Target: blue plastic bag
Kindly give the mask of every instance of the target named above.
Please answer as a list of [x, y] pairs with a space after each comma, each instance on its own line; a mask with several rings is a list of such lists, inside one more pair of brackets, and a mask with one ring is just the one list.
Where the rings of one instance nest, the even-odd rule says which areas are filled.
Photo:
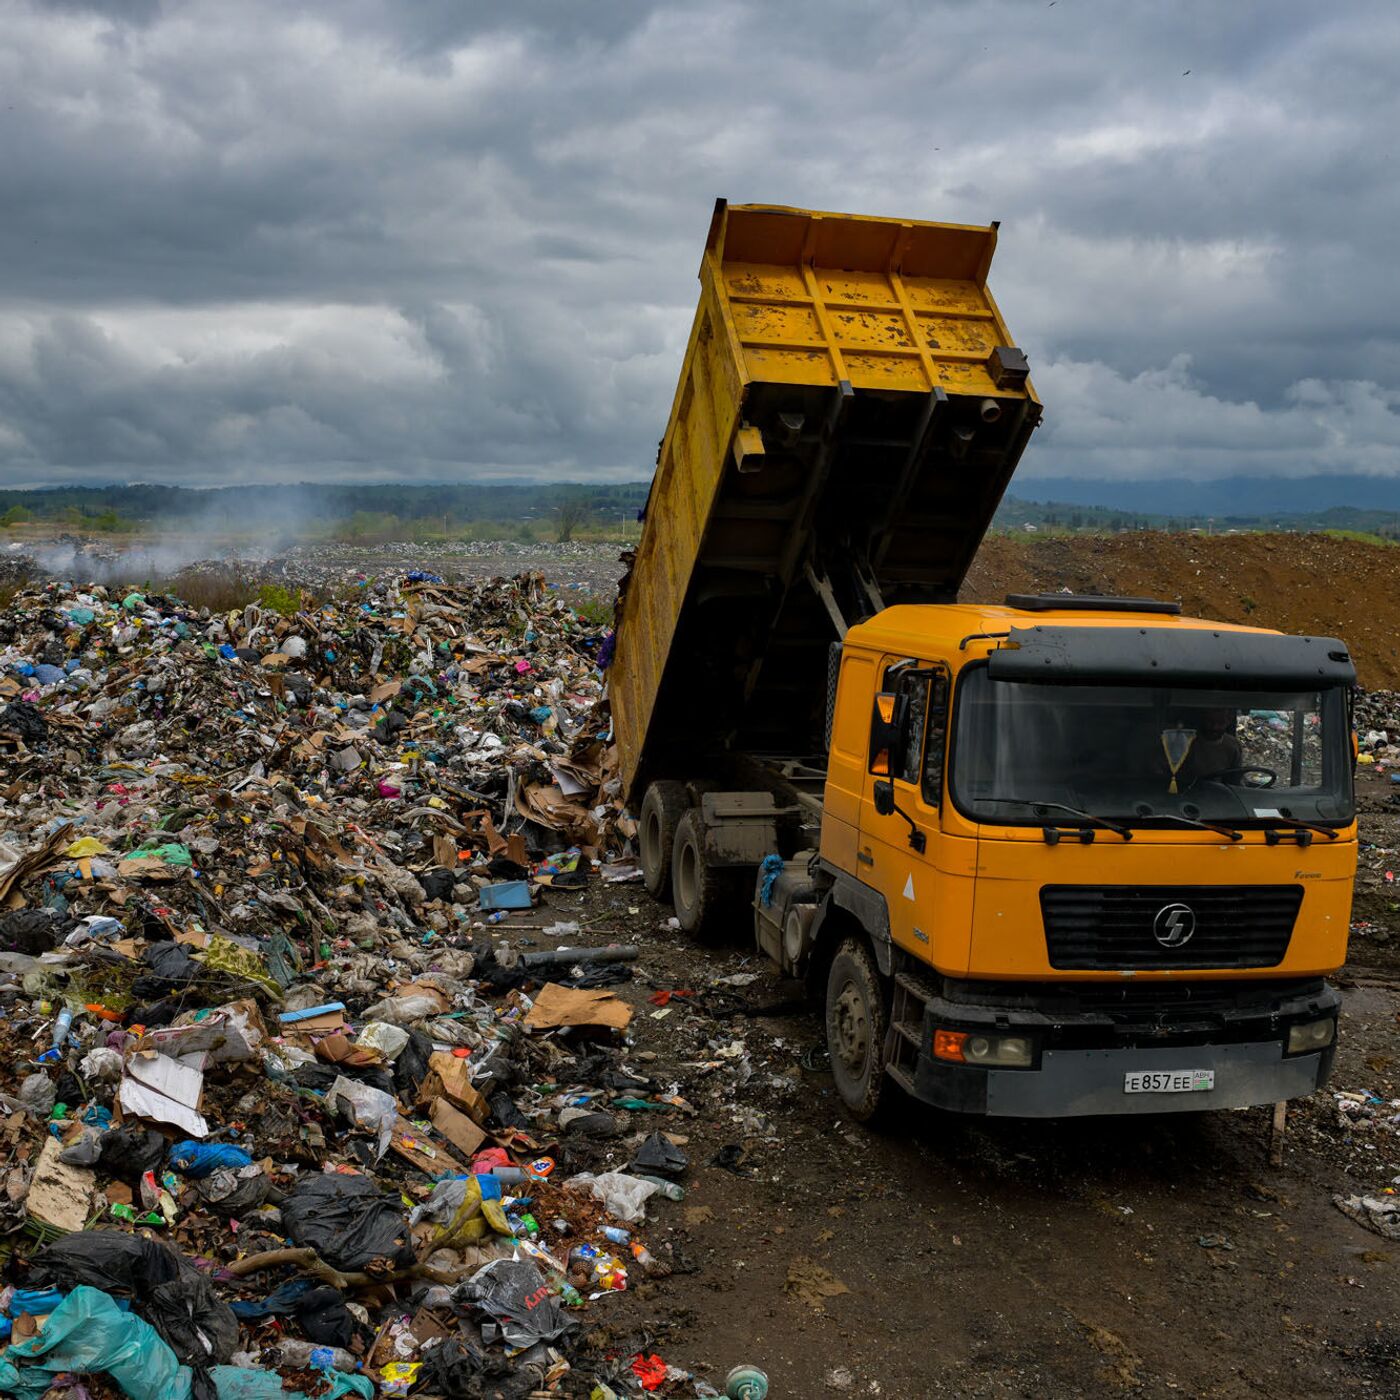
[[[281, 1377], [274, 1371], [252, 1370], [230, 1366], [212, 1367], [209, 1374], [216, 1388], [218, 1400], [308, 1400], [302, 1392], [283, 1391]], [[373, 1400], [374, 1386], [368, 1377], [332, 1371], [325, 1374], [332, 1387], [321, 1396], [319, 1400], [338, 1400], [352, 1394], [365, 1400]]]
[[190, 1400], [192, 1384], [190, 1368], [179, 1365], [174, 1353], [149, 1324], [133, 1314], [121, 1312], [113, 1298], [99, 1289], [80, 1285], [50, 1314], [41, 1331], [33, 1338], [10, 1346], [0, 1357], [0, 1394], [19, 1400], [41, 1400], [56, 1374], [69, 1371], [80, 1373], [106, 1372], [130, 1400]]
[[175, 1144], [169, 1149], [168, 1159], [171, 1167], [189, 1177], [200, 1180], [215, 1171], [226, 1168], [235, 1170], [251, 1165], [253, 1160], [250, 1155], [241, 1149], [228, 1144], [212, 1143], [202, 1143], [186, 1140]]

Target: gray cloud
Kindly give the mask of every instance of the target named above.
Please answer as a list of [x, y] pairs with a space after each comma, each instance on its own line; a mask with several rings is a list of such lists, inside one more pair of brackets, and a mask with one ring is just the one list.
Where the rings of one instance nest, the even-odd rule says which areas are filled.
[[0, 1], [0, 484], [117, 479], [190, 481], [644, 475], [663, 427], [689, 324], [701, 244], [714, 196], [960, 221], [1004, 220], [992, 286], [1032, 363], [1048, 412], [1022, 476], [1400, 472], [1400, 290], [1391, 251], [1400, 205], [1392, 132], [1399, 118], [1400, 10], [1382, 0], [1325, 8], [1282, 0], [1125, 7], [1108, 0], [847, 4], [766, 0], [713, 4], [463, 6], [455, 0], [140, 4]]

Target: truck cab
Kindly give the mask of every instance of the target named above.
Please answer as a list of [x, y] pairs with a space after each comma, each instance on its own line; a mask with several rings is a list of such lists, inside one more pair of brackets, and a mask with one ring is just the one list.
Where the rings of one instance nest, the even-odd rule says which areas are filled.
[[1310, 1093], [1326, 1080], [1334, 1051], [1338, 995], [1323, 979], [1344, 962], [1356, 855], [1349, 694], [1355, 676], [1344, 644], [1184, 618], [1172, 603], [1055, 596], [1009, 600], [1008, 606], [893, 607], [850, 629], [842, 645], [818, 849], [803, 889], [815, 915], [779, 958], [820, 978], [837, 1087], [858, 1117], [876, 1111], [889, 1081], [939, 1107], [988, 1114], [1042, 1116], [1246, 1106]]

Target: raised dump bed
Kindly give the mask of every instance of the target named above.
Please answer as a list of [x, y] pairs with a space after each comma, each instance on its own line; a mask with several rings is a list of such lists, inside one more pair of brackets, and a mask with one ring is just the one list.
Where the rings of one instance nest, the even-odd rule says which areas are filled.
[[667, 771], [695, 772], [731, 753], [794, 758], [822, 748], [829, 646], [847, 625], [892, 603], [952, 601], [1041, 412], [1026, 370], [986, 286], [997, 229], [822, 213], [768, 206], [730, 206], [716, 205], [700, 271], [701, 295], [647, 508], [645, 528], [624, 596], [610, 690], [626, 790]]

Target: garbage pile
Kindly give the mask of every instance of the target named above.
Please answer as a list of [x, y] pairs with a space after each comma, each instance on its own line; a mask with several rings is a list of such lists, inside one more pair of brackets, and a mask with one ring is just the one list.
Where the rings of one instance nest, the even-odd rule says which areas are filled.
[[533, 927], [542, 946], [570, 942], [577, 922], [528, 923], [544, 890], [633, 877], [633, 826], [618, 800], [596, 659], [605, 638], [550, 595], [538, 574], [458, 588], [420, 570], [290, 616], [256, 607], [213, 617], [171, 596], [54, 584], [22, 590], [0, 615], [0, 1251], [0, 1395], [132, 1396], [135, 1400], [256, 1400], [263, 1397], [717, 1394], [644, 1349], [590, 1350], [589, 1315], [613, 1294], [672, 1269], [668, 1248], [643, 1238], [658, 1201], [681, 1198], [688, 1157], [654, 1111], [687, 1106], [628, 1059], [631, 1009], [612, 989], [629, 977], [637, 949], [614, 946], [526, 952], [500, 935]]

